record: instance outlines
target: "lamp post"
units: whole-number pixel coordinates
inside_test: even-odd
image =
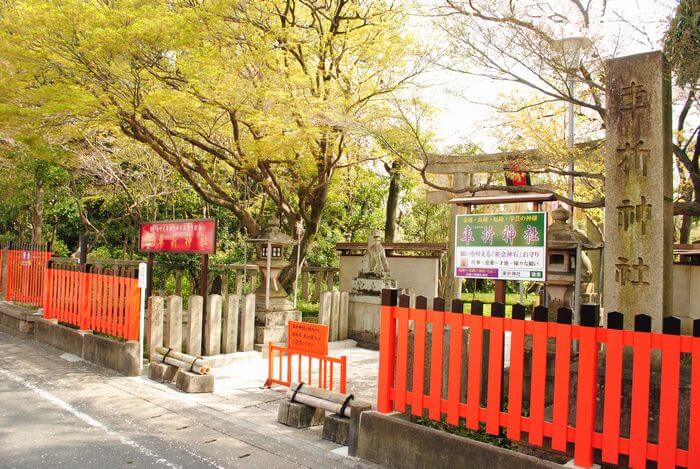
[[[572,99],[574,95],[575,79],[576,73],[580,60],[581,51],[591,46],[591,42],[588,38],[579,36],[569,37],[556,41],[556,45],[560,50],[561,57],[567,74],[567,85],[569,95]],[[574,145],[574,104],[572,100],[569,100],[568,107],[568,130],[567,141],[569,152],[569,160],[568,195],[569,199],[573,201],[574,197],[574,178],[573,173],[575,169],[573,153]],[[574,207],[572,205],[571,209],[573,214]],[[572,223],[574,218],[572,215]]]

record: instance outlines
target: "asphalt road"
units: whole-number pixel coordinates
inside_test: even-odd
[[[329,467],[358,467],[364,464],[331,451],[337,446],[317,442],[318,436],[280,426],[274,422],[273,407],[264,402],[270,396],[252,392],[247,396],[225,400],[213,395],[185,395],[167,387],[141,378],[126,378],[82,361],[72,362],[73,357],[34,341],[18,339],[0,332],[0,468],[71,467],[109,468],[114,467],[256,467],[260,468]]]

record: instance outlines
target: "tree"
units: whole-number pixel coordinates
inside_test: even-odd
[[[405,61],[410,41],[403,28],[405,14],[395,2],[333,0],[318,3],[301,0],[193,2],[67,0],[56,4],[37,0],[22,0],[2,6],[2,59],[19,64],[14,82],[21,85],[21,97],[43,96],[46,109],[73,96],[75,104],[50,115],[62,131],[81,125],[95,126],[110,134],[119,128],[126,136],[143,144],[177,171],[206,202],[231,210],[248,234],[255,236],[265,221],[258,216],[269,203],[291,232],[304,231],[299,247],[303,258],[319,228],[332,177],[338,165],[363,159],[372,143],[348,129],[347,123],[369,121],[382,115],[383,97],[409,82],[416,72]],[[58,95],[51,99],[49,89]]]
[[[573,103],[581,114],[598,121],[601,127],[605,122],[603,61],[617,55],[623,42],[617,38],[595,39],[591,47],[583,51],[579,62],[572,68],[564,59],[562,39],[566,30],[593,31],[606,14],[609,2],[593,0],[568,0],[563,2],[467,0],[445,0],[429,12],[436,19],[434,23],[446,36],[448,45],[435,63],[451,72],[480,76],[529,91],[536,99],[524,104],[516,101],[504,112],[517,113],[533,107],[543,106],[553,103]],[[689,115],[699,112],[696,93],[675,93],[684,100],[678,118],[674,144],[674,153],[680,165],[687,173],[697,195],[693,200],[675,202],[675,214],[700,215],[700,173],[690,154],[697,145],[694,141],[700,128],[700,122],[690,125]],[[495,189],[513,192],[531,190],[552,193],[561,201],[582,208],[603,207],[603,198],[571,200],[561,192],[546,187],[520,188],[490,183],[470,185],[461,191],[468,193]],[[550,174],[604,181],[604,175],[583,170],[571,172],[564,166],[547,168]],[[423,162],[413,166],[423,174],[427,183],[436,186],[425,175],[428,154],[422,151]],[[578,92],[572,94],[566,84],[572,72],[576,81],[581,84]],[[692,22],[681,22],[692,29]],[[578,154],[588,156],[585,151]],[[589,136],[596,137],[596,131]]]

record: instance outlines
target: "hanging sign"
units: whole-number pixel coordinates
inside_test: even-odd
[[[328,354],[328,345],[329,329],[328,325],[310,323],[298,321],[288,321],[288,348],[289,350],[315,354],[324,356]]]
[[[194,254],[214,254],[216,250],[216,219],[193,219],[191,220],[181,220],[146,222],[141,223],[139,231],[139,252],[147,252],[185,253]]]
[[[541,281],[545,280],[546,262],[547,216],[546,212],[531,212],[527,213],[457,215],[456,220],[456,231],[454,251],[455,267],[455,277],[466,278],[482,278],[504,280],[528,280]]]

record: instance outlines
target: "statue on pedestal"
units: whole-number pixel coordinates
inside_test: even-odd
[[[387,260],[384,248],[381,243],[381,232],[378,230],[372,230],[368,242],[367,249],[363,257],[361,267],[357,277],[352,280],[353,293],[360,294],[367,294],[377,296],[381,294],[381,290],[385,288],[396,289],[396,280],[391,277]]]

